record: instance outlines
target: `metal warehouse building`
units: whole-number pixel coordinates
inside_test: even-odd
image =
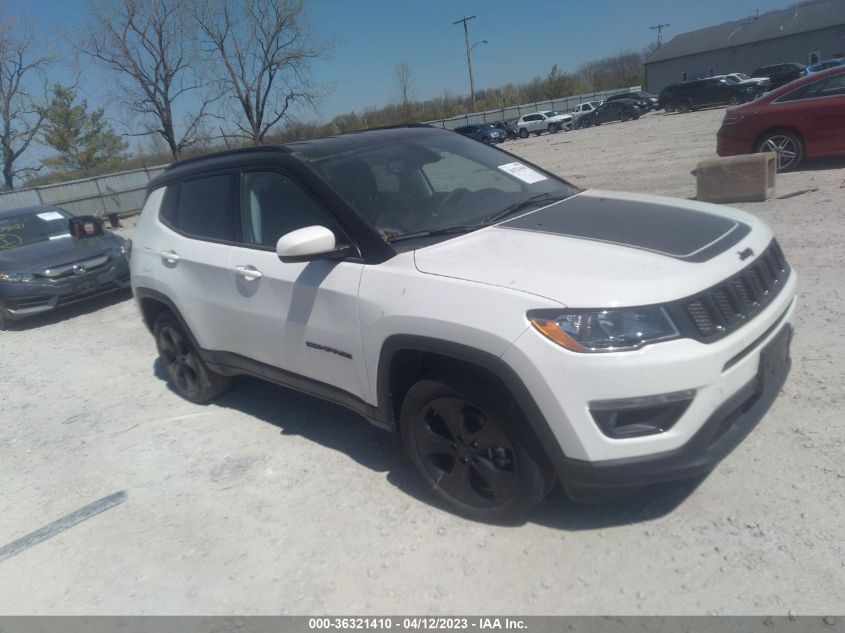
[[[806,65],[845,54],[845,0],[818,0],[794,5],[788,9],[771,12],[678,35],[649,56],[645,62],[646,89],[655,94],[668,84],[736,72],[750,73],[755,69],[763,66],[787,62],[798,62]]]

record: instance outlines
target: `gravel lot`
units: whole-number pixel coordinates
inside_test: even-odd
[[[0,547],[110,493],[126,490],[128,501],[0,563],[0,614],[81,614],[475,613],[568,614],[812,614],[845,612],[845,435],[843,397],[845,362],[832,351],[845,341],[841,279],[845,279],[845,161],[812,164],[803,172],[778,176],[776,197],[812,189],[785,199],[739,205],[771,223],[801,280],[791,378],[766,420],[706,480],[654,487],[630,498],[593,506],[576,505],[557,490],[526,525],[516,528],[491,527],[459,519],[431,505],[402,458],[398,438],[373,428],[345,409],[247,378],[214,405],[199,406],[183,401],[167,388],[149,336],[127,294],[26,323],[1,334],[4,413],[0,427]],[[723,109],[682,115],[651,114],[638,121],[511,142],[504,148],[570,178],[577,185],[693,197],[695,162],[714,155],[715,135]]]

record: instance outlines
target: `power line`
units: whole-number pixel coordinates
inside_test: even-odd
[[[657,30],[657,48],[660,48],[662,45],[661,36],[663,28],[670,26],[671,25],[667,23],[663,23],[665,24],[660,24],[649,27],[650,30]]]

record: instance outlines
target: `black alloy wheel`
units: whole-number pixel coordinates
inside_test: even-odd
[[[401,420],[402,438],[406,451],[428,487],[453,510],[471,519],[500,523],[519,522],[540,502],[549,487],[545,484],[550,475],[544,476],[540,468],[545,459],[511,428],[516,420],[523,424],[522,416],[491,390],[457,377],[444,376],[422,380],[412,387],[403,401]]]
[[[230,378],[215,373],[209,370],[199,356],[191,342],[176,319],[169,313],[163,313],[155,321],[154,334],[159,355],[174,391],[183,398],[196,403],[205,403],[226,391],[230,385]]]

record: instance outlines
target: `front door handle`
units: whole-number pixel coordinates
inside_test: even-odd
[[[246,280],[250,282],[255,281],[263,277],[262,273],[251,265],[245,266],[239,266],[235,267],[235,272]]]
[[[175,263],[181,260],[181,258],[178,254],[171,250],[167,251],[161,251],[160,254],[161,258],[169,263]]]

